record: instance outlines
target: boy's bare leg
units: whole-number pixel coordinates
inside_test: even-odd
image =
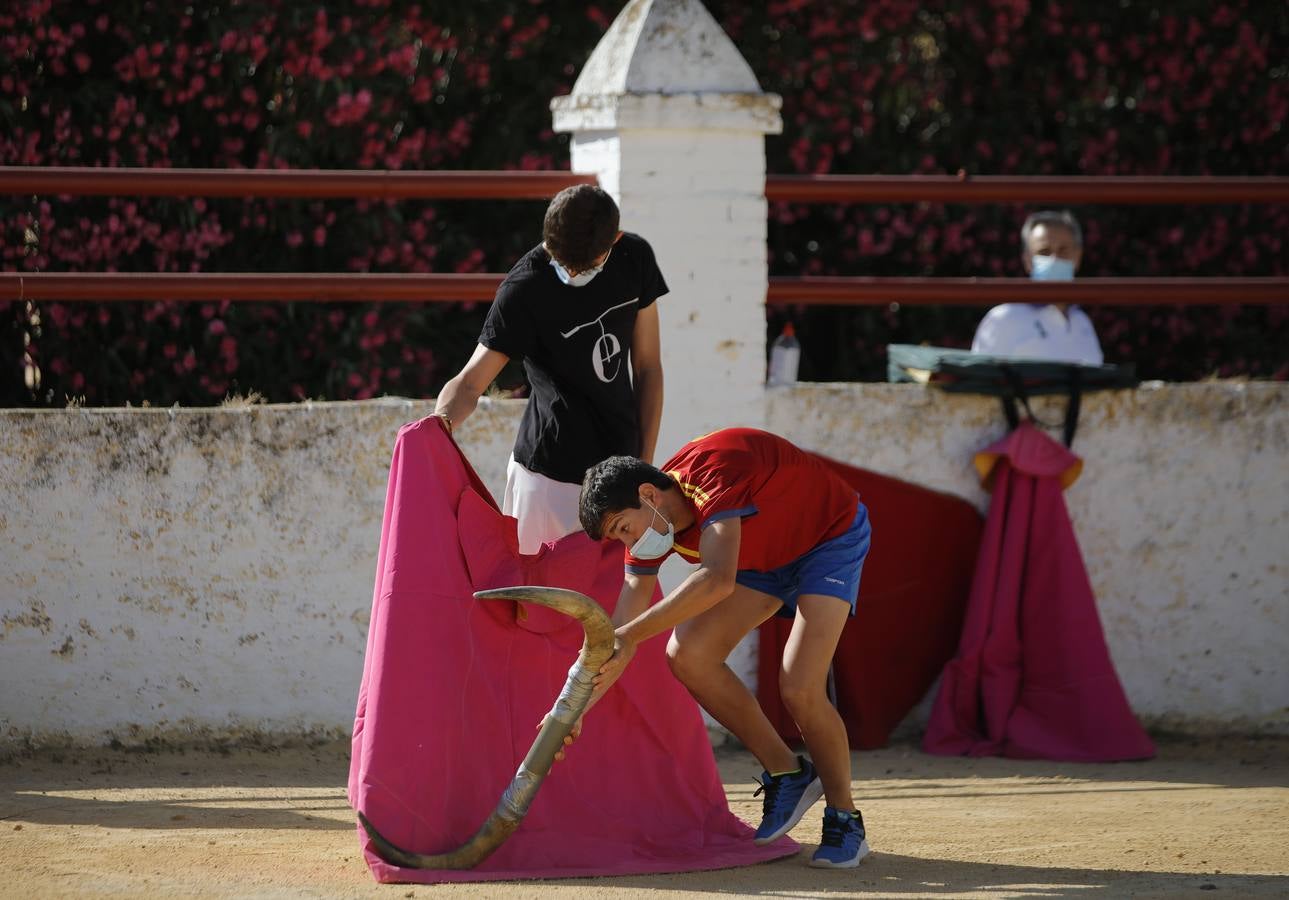
[[[669,641],[667,655],[673,672],[700,705],[729,731],[754,755],[767,771],[775,773],[795,770],[798,766],[796,755],[782,739],[767,718],[755,697],[724,662],[739,641],[779,609],[781,602],[776,598],[740,585],[731,595],[700,615],[677,626]]]
[[[851,770],[849,744],[843,721],[826,694],[827,673],[843,628],[849,615],[849,606],[838,598],[820,595],[801,595],[798,600],[798,610],[784,651],[780,676],[780,693],[785,705],[800,729],[811,758],[820,775],[828,805],[847,811],[855,809],[851,788]]]

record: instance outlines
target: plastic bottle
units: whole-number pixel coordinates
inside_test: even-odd
[[[793,323],[786,323],[782,332],[771,344],[767,384],[772,386],[793,384],[797,382],[800,357],[800,343],[796,337]]]

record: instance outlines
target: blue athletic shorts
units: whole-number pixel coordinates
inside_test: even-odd
[[[795,617],[798,597],[804,593],[837,597],[850,605],[850,615],[854,616],[862,568],[870,547],[871,530],[866,507],[859,501],[857,512],[849,528],[841,534],[818,545],[812,550],[790,563],[771,571],[739,570],[736,574],[736,583],[778,598],[784,603],[776,615],[790,619]]]

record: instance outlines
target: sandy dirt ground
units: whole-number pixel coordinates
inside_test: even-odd
[[[377,885],[365,870],[345,795],[347,744],[267,751],[133,753],[108,751],[48,752],[0,763],[0,897],[431,897],[532,898],[805,897],[1043,898],[1289,896],[1289,739],[1163,741],[1158,759],[1143,763],[1088,765],[937,758],[906,744],[856,756],[856,787],[875,852],[855,871],[819,871],[804,866],[804,856],[741,869],[675,875],[446,886]],[[750,821],[759,815],[752,782],[759,768],[745,752],[721,752],[720,766],[733,810]],[[818,840],[819,806],[791,834],[806,846]]]

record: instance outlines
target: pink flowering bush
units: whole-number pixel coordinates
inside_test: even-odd
[[[784,0],[754,10],[752,4],[721,4],[723,20],[767,88],[784,95],[784,135],[768,142],[769,171],[781,173],[1248,176],[1289,175],[1289,6],[1256,2],[1081,4],[1023,0],[941,2]],[[839,206],[774,204],[770,212],[772,273],[1022,277],[1018,231],[1032,207],[927,205]],[[1082,276],[1289,276],[1289,206],[1194,206],[1072,207],[1085,229]],[[1179,307],[1161,297],[1159,306],[1089,308],[1109,362],[1135,362],[1142,377],[1182,380],[1214,375],[1289,378],[1289,307]],[[771,316],[769,334],[777,334],[784,317],[794,319],[803,342],[803,377],[883,380],[888,342],[969,346],[981,308],[907,307],[899,309],[802,308]]]
[[[539,6],[519,0],[451,10],[385,0],[359,0],[321,5],[272,0],[170,8],[92,0],[21,0],[0,9],[0,165],[416,169],[567,168],[566,140],[551,132],[548,98],[567,91],[603,27],[603,13],[588,7],[558,25]],[[269,400],[366,398],[386,394],[431,396],[468,356],[482,323],[483,304],[290,304],[161,302],[0,304],[0,404],[61,404],[74,396],[92,404],[211,404],[232,393],[257,392]],[[203,271],[470,272],[502,270],[540,238],[541,201],[392,202],[388,201],[4,196],[0,198],[0,266],[9,271]],[[582,50],[554,65],[545,54],[565,43]]]
[[[92,0],[18,0],[0,9],[0,165],[417,169],[566,168],[568,138],[551,132],[548,99],[566,92],[618,6],[501,0],[483,5],[350,0],[322,5],[273,0],[170,8]],[[1095,6],[1009,0],[915,3],[908,0],[783,0],[760,5],[713,0],[707,4],[753,66],[764,88],[784,96],[784,134],[766,142],[771,173],[857,173],[1289,175],[1289,7],[1253,1]],[[254,390],[270,400],[433,395],[469,354],[481,323],[483,304],[158,303],[0,304],[0,404],[207,403]],[[0,267],[21,271],[502,271],[538,238],[542,203],[2,196],[0,200]],[[775,204],[769,214],[773,274],[1020,275],[1017,229],[1029,209],[988,206]],[[1085,275],[1289,275],[1289,209],[1252,206],[1076,207],[1086,230]],[[1144,378],[1186,379],[1217,375],[1288,376],[1289,312],[1283,307],[1178,307],[1092,308],[1109,361],[1135,361]],[[967,345],[982,308],[869,308],[791,309],[804,343],[804,377],[884,379],[887,342]]]

